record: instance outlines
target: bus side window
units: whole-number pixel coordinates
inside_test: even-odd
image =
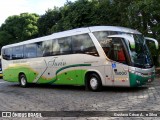
[[[83,41],[81,40],[83,40],[82,35],[77,35],[72,37],[73,53],[75,54],[76,53],[83,53],[84,51]]]
[[[109,52],[108,57],[112,60],[125,64],[127,63],[127,59],[126,58],[124,46],[121,39],[117,38],[112,38],[112,47],[110,48],[111,50],[111,52]]]
[[[42,42],[38,42],[36,43],[37,49],[37,57],[43,57],[43,53]]]
[[[61,55],[70,54],[72,53],[71,44],[71,37],[63,37],[65,38],[60,38],[58,39],[58,43],[57,47],[59,48],[59,51]],[[55,46],[54,45],[54,47],[55,47]]]
[[[24,46],[24,57],[27,58],[32,58],[37,56],[36,53],[36,46],[37,48],[36,44],[28,44]]]
[[[13,47],[12,50],[12,57],[13,61],[15,59],[23,59],[24,56],[23,51],[23,46],[15,46],[17,47]]]
[[[54,39],[53,42],[53,55],[60,55],[60,44],[58,43],[58,39]]]
[[[73,51],[74,54],[79,53],[87,54],[95,56],[99,56],[99,55],[92,40],[88,34],[83,34],[81,35],[77,35],[72,37],[72,41]]]
[[[7,60],[11,60],[12,58],[12,48],[7,48],[2,50],[2,55],[3,59]]]
[[[48,41],[43,41],[42,44],[43,56],[50,56],[54,53],[53,52],[52,40],[46,40]]]

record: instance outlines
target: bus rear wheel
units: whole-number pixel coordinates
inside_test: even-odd
[[[95,92],[100,91],[101,91],[102,87],[101,79],[100,78],[97,74],[93,73],[89,76],[88,83],[88,85],[89,89]]]
[[[26,76],[23,74],[21,74],[19,78],[19,80],[20,86],[24,88],[28,86],[26,85],[28,85]]]

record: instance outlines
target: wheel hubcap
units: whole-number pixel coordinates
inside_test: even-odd
[[[24,77],[22,77],[21,80],[21,84],[24,86],[26,83],[26,81]]]
[[[97,88],[98,84],[97,79],[95,78],[91,78],[90,82],[91,88],[95,90]]]

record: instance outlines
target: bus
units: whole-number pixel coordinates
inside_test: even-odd
[[[3,46],[1,51],[2,57],[2,61],[3,79],[10,82],[19,82],[21,87],[26,87],[29,83],[61,85],[66,85],[85,86],[85,88],[94,91],[100,91],[103,85],[104,86],[135,87],[144,85],[149,82],[153,81],[155,77],[155,69],[151,55],[145,42],[145,39],[141,33],[135,30],[129,28],[114,26],[93,26],[91,27],[79,28],[56,33],[50,35],[29,40],[13,44]]]

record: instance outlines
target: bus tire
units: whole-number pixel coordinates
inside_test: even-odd
[[[90,90],[95,92],[100,91],[101,91],[102,87],[102,83],[100,78],[97,74],[93,73],[91,74],[90,75],[88,81],[88,86]]]
[[[24,74],[20,74],[19,79],[20,86],[24,88],[28,86],[26,85],[28,85],[26,76]]]

